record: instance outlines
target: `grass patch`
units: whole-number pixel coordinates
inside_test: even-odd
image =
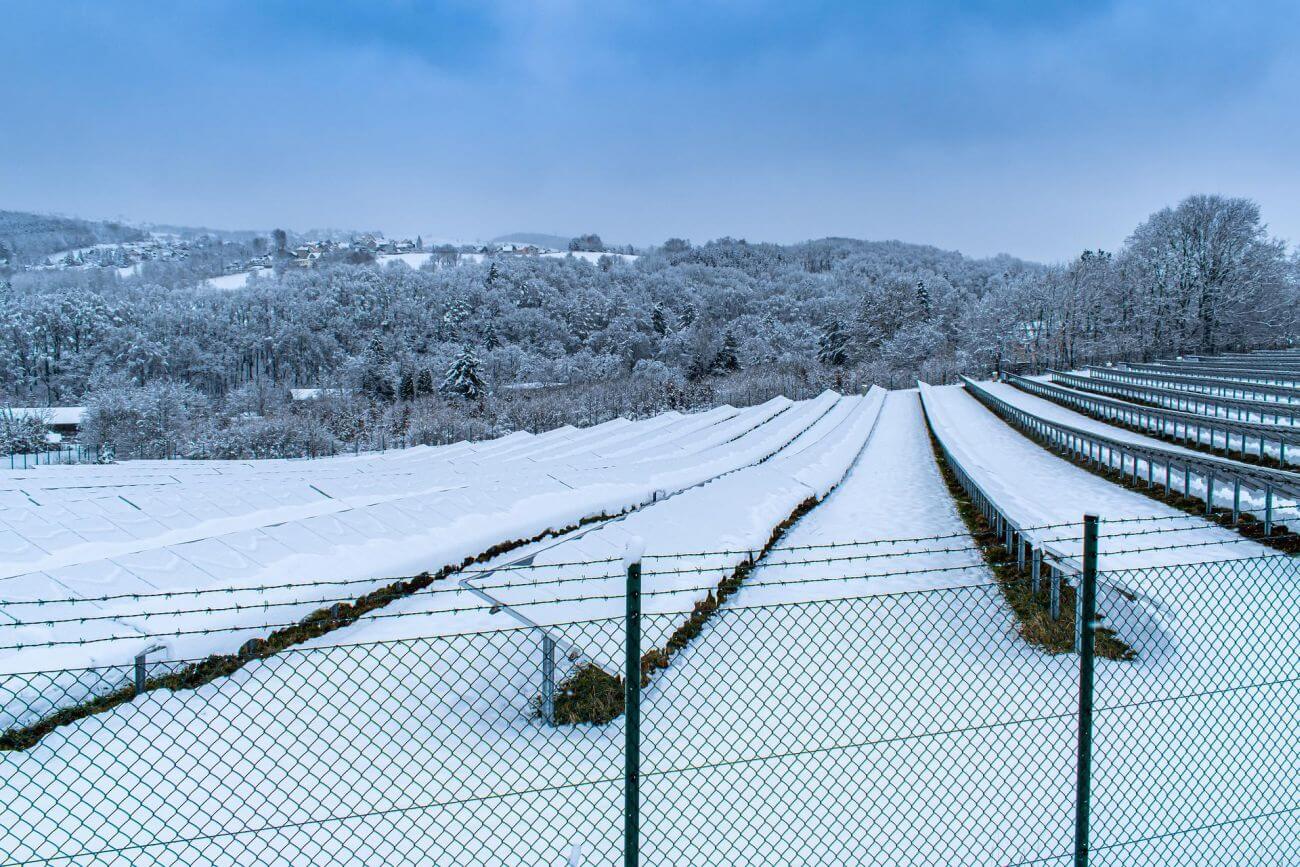
[[[557,686],[553,701],[554,721],[556,725],[573,725],[581,723],[604,724],[609,723],[623,714],[625,701],[624,679],[608,673],[594,663],[584,663],[577,668],[574,673]]]
[[[687,619],[673,631],[663,646],[643,652],[640,662],[641,687],[648,687],[655,672],[668,668],[675,655],[686,649],[726,600],[739,591],[744,581],[762,559],[796,523],[825,498],[809,497],[800,503],[790,515],[774,528],[761,550],[751,559],[745,559],[701,600],[695,603]],[[556,724],[605,724],[623,715],[625,706],[624,679],[589,663],[578,667],[573,674],[557,685],[554,710]]]
[[[927,417],[926,422],[932,450],[942,478],[962,520],[994,577],[1016,621],[1017,632],[1024,641],[1050,654],[1073,653],[1075,633],[1075,589],[1062,580],[1060,587],[1060,615],[1053,619],[1050,612],[1050,582],[1045,574],[1038,593],[1034,593],[1029,568],[1020,568],[980,510],[964,489],[946,459]],[[1099,626],[1095,632],[1095,654],[1103,658],[1122,661],[1135,659],[1138,653],[1111,629]]]

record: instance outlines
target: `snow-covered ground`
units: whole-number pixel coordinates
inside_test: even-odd
[[[206,279],[203,283],[210,288],[220,290],[232,290],[245,288],[250,278],[262,280],[271,279],[275,276],[272,268],[259,268],[254,270],[223,275]]]
[[[546,258],[563,258],[567,256],[572,256],[595,264],[603,257],[609,257],[617,261],[632,262],[640,258],[634,254],[581,251],[556,251],[539,254]]]
[[[696,602],[806,497],[831,493],[786,535],[698,637],[652,678],[643,695],[643,864],[949,864],[1068,863],[1073,824],[1076,662],[1026,645],[961,524],[932,459],[917,391],[872,394],[660,418],[469,444],[309,462],[157,462],[36,472],[5,479],[0,520],[44,502],[69,510],[123,499],[152,516],[176,508],[172,530],[138,530],[132,538],[165,549],[166,532],[216,533],[197,504],[215,502],[245,532],[333,518],[316,530],[317,561],[270,559],[255,576],[381,574],[398,563],[437,563],[467,528],[433,513],[478,514],[503,539],[538,509],[490,511],[475,499],[547,502],[569,518],[586,506],[637,503],[635,512],[515,550],[468,571],[467,580],[544,626],[584,657],[615,669],[622,655],[622,553],[634,536],[645,542],[644,648],[658,646]],[[151,691],[126,705],[60,729],[26,752],[0,754],[0,855],[14,862],[56,857],[102,864],[616,864],[621,847],[622,718],[604,726],[545,727],[532,710],[540,688],[538,636],[449,582],[322,638],[190,691]],[[1288,558],[1243,562],[1268,550],[1070,465],[1017,433],[958,387],[922,390],[930,421],[955,458],[1024,525],[1075,524],[1086,510],[1103,515],[1103,568],[1135,568],[1121,577],[1137,598],[1103,597],[1103,614],[1139,652],[1136,662],[1099,662],[1094,845],[1222,822],[1213,833],[1094,853],[1102,864],[1234,864],[1259,826],[1235,818],[1276,808],[1298,776],[1294,626],[1300,591]],[[426,503],[370,542],[341,516],[406,503]],[[1300,841],[1290,813],[1273,819],[1276,837]],[[260,514],[255,507],[269,490],[289,498]],[[1247,694],[1258,724],[1234,724]],[[1190,550],[1134,551],[1174,541],[1198,544]],[[1078,546],[1070,525],[1055,532],[1058,547]],[[1265,680],[1265,692],[1234,693],[1232,688]],[[1300,857],[1298,842],[1275,863]]]
[[[725,407],[689,417],[670,414],[634,424],[620,419],[588,429],[563,428],[538,436],[516,434],[496,441],[310,461],[222,462],[142,462],[110,467],[44,467],[0,476],[0,586],[6,605],[0,605],[0,670],[21,671],[124,663],[146,647],[162,646],[153,659],[192,659],[214,652],[231,652],[247,640],[335,602],[348,600],[397,578],[456,564],[498,545],[641,506],[748,467],[782,449],[843,400],[829,393],[801,404],[779,399],[740,411]],[[38,606],[13,604],[33,600],[68,600]],[[37,702],[23,716],[43,711]]]

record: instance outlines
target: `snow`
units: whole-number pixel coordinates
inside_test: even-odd
[[[782,399],[739,411],[727,407],[704,414],[634,422],[620,419],[585,430],[564,428],[539,436],[514,436],[483,444],[464,444],[313,461],[205,462],[142,462],[109,467],[57,467],[4,474],[0,518],[0,591],[9,601],[240,588],[307,581],[354,581],[340,590],[295,587],[221,594],[219,607],[274,605],[208,613],[211,597],[122,599],[94,603],[96,620],[76,625],[75,638],[139,637],[85,644],[0,651],[0,671],[122,663],[163,633],[289,623],[335,598],[357,596],[384,581],[453,564],[504,541],[529,537],[594,515],[619,513],[745,468],[784,447],[841,399],[829,393],[798,405]],[[167,636],[162,660],[231,651],[257,631]],[[46,642],[67,636],[68,625],[32,623],[19,606],[0,610],[31,625],[7,629],[5,644]],[[41,606],[41,623],[86,613],[84,602]],[[148,611],[186,612],[144,618]]]
[[[397,262],[405,264],[416,271],[435,255],[431,252],[411,252],[413,253],[381,254],[376,256],[376,261],[382,265]]]
[[[1074,411],[1053,402],[1024,392],[1006,383],[985,382],[976,384],[996,397],[1016,407],[1027,411],[1040,418],[1111,438],[1123,442],[1161,450],[1174,455],[1184,455],[1199,459],[1218,459],[1182,446],[1116,427]],[[1275,519],[1281,523],[1295,520],[1297,503],[1279,496],[1274,503]],[[1262,518],[1264,501],[1257,491],[1244,490],[1239,504],[1243,510],[1253,511]],[[1190,494],[1205,499],[1205,481],[1195,477],[1191,483]],[[1228,495],[1229,505],[1231,497],[1225,492],[1216,489],[1215,503],[1224,506],[1223,498]],[[1140,461],[1138,473],[1146,473],[1146,461]],[[1164,465],[1157,461],[1155,466],[1157,474],[1163,472]]]
[[[438,254],[434,251],[391,254],[378,254],[375,261],[382,266],[394,262],[400,262],[412,268],[417,270]],[[456,264],[462,264],[477,263],[483,261],[484,255],[479,253],[457,253]]]
[[[1230,448],[1234,451],[1248,451],[1256,455],[1262,447],[1265,454],[1278,458],[1281,452],[1276,437],[1291,437],[1295,435],[1294,425],[1267,424],[1249,434],[1239,434],[1215,429],[1212,415],[1165,410],[1179,414],[1173,419],[1159,421],[1160,428],[1165,434],[1182,439],[1194,439],[1200,443],[1218,449]],[[1041,383],[1066,399],[1076,398],[1089,400],[1102,407],[1102,413],[1108,417],[1127,416],[1135,412],[1140,412],[1144,409],[1125,400],[1086,392],[1053,383]],[[997,393],[1005,398],[1005,389],[1010,388],[1025,393],[1013,385],[1001,383],[983,383],[997,386]],[[1300,457],[1294,451],[1286,457],[1289,463],[1300,462]],[[1039,397],[1039,399],[1059,407],[1057,401]],[[1072,411],[1081,418],[1087,417],[1084,413]],[[1166,441],[1160,440],[1161,445],[1168,445]]]
[[[17,417],[35,416],[41,418],[49,425],[55,426],[80,425],[85,413],[85,406],[57,406],[53,407],[0,407],[0,413],[7,412]]]
[[[250,278],[263,279],[271,279],[274,275],[273,269],[267,268],[260,268],[246,271],[209,278],[204,281],[209,288],[228,291],[245,288]]]
[[[1181,542],[1198,544],[1194,557],[1204,561],[1266,556],[1272,551],[1253,542],[1244,542],[1239,535],[1103,479],[1056,456],[1012,429],[959,386],[921,387],[926,409],[940,439],[954,454],[960,464],[1012,519],[1025,527],[1074,523],[1081,527],[1083,515],[1092,513],[1104,519],[1169,519],[1161,528]],[[1132,527],[1117,523],[1103,523],[1100,534],[1102,569],[1123,569],[1187,563],[1189,551],[1180,549],[1127,553],[1123,551],[1136,545],[1131,538],[1118,535],[1132,531]],[[1081,533],[1070,530],[1044,530],[1036,533],[1073,557],[1082,555]],[[1146,438],[1080,417],[1099,432],[1123,434],[1135,441]],[[1060,413],[1076,415],[1056,405],[1017,391],[1018,397],[1050,406]],[[1179,448],[1156,442],[1160,448]]]
[[[1100,434],[1124,442],[1161,449],[1175,453],[1198,457],[1205,454],[1185,447],[1131,431],[1097,420],[1044,398],[1029,394],[1007,383],[984,381],[977,384],[985,390],[1008,403],[1025,410],[1043,419],[1071,426],[1084,431]]]
[[[586,251],[555,251],[538,254],[543,258],[562,258],[570,256],[592,263],[596,263],[603,257],[609,257],[617,261],[632,262],[638,259],[638,255],[632,254],[598,252]]]
[[[931,454],[917,390],[889,392],[865,451],[840,487],[819,507],[798,524],[748,580],[733,604],[760,605],[847,597],[964,585],[988,580],[981,555],[968,538]],[[870,543],[848,549],[804,550],[810,546],[833,544],[847,540]],[[872,558],[807,564],[808,559],[844,557],[864,553]],[[925,536],[950,536],[954,538],[922,542],[900,541]],[[914,572],[910,575],[889,574],[900,571]],[[817,583],[796,583],[812,578]]]
[[[1077,468],[1018,434],[957,386],[766,404],[445,446],[307,462],[142,462],[106,467],[66,467],[0,477],[0,521],[15,519],[47,555],[75,550],[88,582],[128,580],[105,554],[113,543],[161,557],[153,582],[187,569],[221,571],[217,554],[179,555],[172,532],[256,554],[262,566],[237,578],[380,574],[407,559],[410,568],[597,508],[633,504],[633,512],[503,554],[463,575],[590,659],[618,670],[625,557],[642,558],[645,648],[658,646],[697,602],[807,496],[826,498],[791,530],[698,636],[643,690],[643,850],[646,863],[1009,863],[1069,854],[1073,813],[1076,660],[1026,646],[956,514],[930,453],[921,407],[954,457],[1022,524],[1077,523],[1086,510],[1107,518],[1168,517],[1159,539],[1206,543],[1189,551],[1131,551],[1153,539],[1118,535],[1142,524],[1103,524],[1103,568],[1138,568],[1122,577],[1137,601],[1104,595],[1102,613],[1140,651],[1137,662],[1098,662],[1094,845],[1225,820],[1213,842],[1192,835],[1183,850],[1122,848],[1098,856],[1133,865],[1234,863],[1208,846],[1248,842],[1254,826],[1231,819],[1272,809],[1296,777],[1293,718],[1295,653],[1287,629],[1270,634],[1241,614],[1265,603],[1294,612],[1300,583],[1224,562],[1269,551]],[[156,841],[178,841],[92,858],[98,863],[399,863],[414,853],[466,864],[612,863],[621,845],[622,724],[546,728],[531,711],[539,683],[538,631],[486,610],[467,589],[451,582],[383,609],[404,616],[362,621],[193,690],[149,692],[126,705],[64,728],[28,752],[1,754],[0,851],[20,862]],[[1268,680],[1257,726],[1226,724],[1240,699],[1224,686]],[[272,533],[292,553],[230,544],[231,533]],[[1181,564],[1195,558],[1227,570],[1213,579]],[[1078,548],[1071,527],[1052,530],[1057,546]],[[856,553],[872,558],[810,564],[801,561]],[[76,549],[83,522],[90,546]]]

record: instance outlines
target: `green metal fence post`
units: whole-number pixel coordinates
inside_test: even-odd
[[[1089,827],[1091,787],[1092,731],[1094,677],[1094,653],[1096,618],[1096,591],[1098,560],[1098,518],[1093,515],[1084,515],[1084,538],[1083,569],[1079,590],[1079,670],[1077,770],[1076,774],[1075,867],[1088,867],[1090,846]]]
[[[624,817],[624,867],[636,867],[639,863],[639,773],[641,662],[641,551],[639,546],[633,544],[625,557],[627,574],[625,629],[626,633],[625,688],[625,751],[624,774],[625,794]]]

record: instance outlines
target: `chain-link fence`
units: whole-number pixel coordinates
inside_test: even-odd
[[[815,602],[804,585],[757,581],[684,611],[653,603],[638,617],[640,677],[625,680],[629,618],[622,616],[417,638],[368,632],[362,642],[341,631],[268,655],[251,655],[217,672],[177,662],[0,675],[0,864],[466,864],[577,865],[626,863],[626,786],[636,790],[633,844],[641,864],[1075,864],[1297,864],[1300,852],[1300,570],[1289,556],[1100,572],[1094,588],[1099,622],[1134,649],[1131,660],[1044,651],[1023,637],[1026,626],[1008,606],[1005,584],[980,569],[946,577],[943,587],[871,595],[870,584],[821,580]],[[1084,587],[1070,593],[1062,617],[1090,604]],[[653,601],[656,570],[647,564],[644,595]],[[640,722],[628,740],[628,708]]]

